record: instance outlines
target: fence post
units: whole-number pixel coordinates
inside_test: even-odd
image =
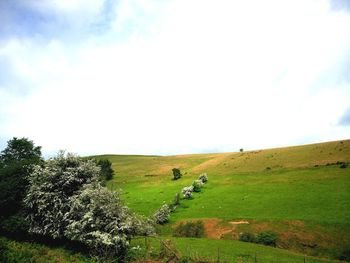
[[[257,253],[255,252],[254,262],[257,263],[258,262],[257,259]]]
[[[217,262],[220,262],[220,249],[218,246],[217,258]]]

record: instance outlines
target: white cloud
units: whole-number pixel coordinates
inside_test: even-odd
[[[154,1],[122,1],[118,4],[110,30],[99,36],[90,35],[80,42],[73,45],[59,39],[53,39],[44,45],[37,46],[36,40],[14,40],[1,49],[0,53],[9,55],[15,63],[19,78],[26,80],[36,89],[26,98],[11,103],[1,110],[11,117],[5,122],[1,133],[6,136],[28,136],[48,152],[65,149],[82,154],[99,153],[176,153],[193,152],[211,149],[223,151],[267,147],[343,138],[349,135],[347,129],[335,125],[350,103],[350,85],[338,83],[337,76],[326,84],[319,82],[315,88],[318,79],[340,64],[350,42],[350,34],[343,34],[350,25],[350,17],[342,13],[330,13],[327,1],[263,1],[172,1],[160,6]],[[102,1],[91,1],[85,5],[78,1],[59,1],[53,5],[41,5],[42,10],[53,8],[67,14],[86,14],[89,18],[101,15]],[[129,27],[131,32],[122,38],[117,34]],[[78,10],[82,6],[87,9]]]

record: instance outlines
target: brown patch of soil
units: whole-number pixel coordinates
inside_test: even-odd
[[[232,232],[232,229],[228,227],[221,226],[218,224],[222,221],[218,219],[207,219],[203,221],[206,235],[208,238],[215,239],[220,239],[226,234]]]
[[[202,221],[204,225],[205,233],[206,237],[212,239],[219,239],[223,238],[223,236],[233,231],[233,227],[223,226],[219,224],[223,221],[222,220],[215,218],[207,218],[205,219],[200,219],[182,220],[177,222],[173,225],[173,229],[175,227],[181,223],[185,223],[191,221],[198,221],[196,220]]]

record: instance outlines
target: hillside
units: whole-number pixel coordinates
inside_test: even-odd
[[[130,207],[140,214],[150,216],[164,203],[171,203],[176,193],[181,191],[182,187],[189,185],[204,171],[209,175],[209,181],[201,193],[196,194],[193,200],[182,200],[181,205],[172,215],[170,223],[160,230],[164,236],[171,235],[173,226],[177,222],[200,218],[205,222],[207,239],[237,239],[239,234],[244,231],[256,233],[267,230],[271,230],[279,234],[278,247],[312,255],[335,258],[343,248],[350,246],[350,168],[340,168],[343,163],[350,163],[350,140],[339,141],[308,145],[233,153],[197,154],[190,155],[162,156],[105,155],[97,157],[111,159],[116,174],[113,181],[109,182],[108,187],[115,189],[122,188],[123,198]],[[180,180],[172,181],[171,169],[175,167],[179,168],[184,176]],[[242,219],[246,224],[234,224]]]

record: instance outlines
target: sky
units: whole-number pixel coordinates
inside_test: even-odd
[[[350,0],[250,0],[244,1],[222,0],[39,0],[0,0],[0,149],[4,148],[11,137],[26,137],[42,147],[44,155],[49,156],[63,149],[80,155],[101,154],[152,154],[163,155],[248,150],[304,144],[350,138]]]

